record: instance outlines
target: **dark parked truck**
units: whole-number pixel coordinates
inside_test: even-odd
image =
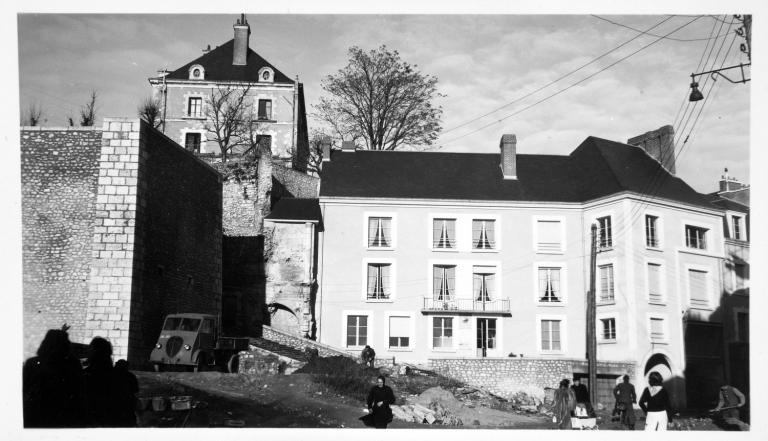
[[[209,314],[185,313],[167,315],[157,342],[150,355],[150,361],[158,372],[169,366],[185,367],[197,371],[223,367],[229,372],[237,372],[239,364],[238,352],[248,349],[249,341],[247,337],[225,337],[220,335],[219,321],[217,316]]]

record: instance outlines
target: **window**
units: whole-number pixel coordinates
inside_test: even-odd
[[[433,248],[444,249],[450,249],[455,248],[455,227],[456,219],[433,219]]]
[[[473,269],[473,296],[476,301],[485,302],[489,302],[494,298],[495,276],[492,268],[479,266],[475,266]]]
[[[599,248],[603,249],[612,247],[612,239],[611,218],[610,216],[606,216],[598,218],[598,228],[599,232],[598,239],[598,244]]]
[[[602,326],[602,340],[616,340],[616,318],[606,318],[601,320]]]
[[[615,301],[614,292],[614,273],[612,264],[607,264],[598,266],[598,272],[600,280],[600,293],[599,302],[604,303],[611,303]]]
[[[370,217],[368,221],[368,246],[376,248],[388,248],[392,246],[391,228],[392,222],[392,217]]]
[[[389,348],[409,348],[410,318],[406,316],[390,316],[389,321]]]
[[[347,318],[347,347],[353,347],[364,346],[368,343],[367,339],[368,317],[363,315],[349,315]]]
[[[188,101],[188,111],[187,113],[189,117],[202,117],[202,97],[190,97]]]
[[[195,153],[199,153],[200,151],[201,137],[201,133],[186,133],[185,138],[185,148],[189,151],[191,151]]]
[[[686,242],[686,246],[690,248],[702,249],[706,249],[706,234],[708,230],[704,228],[687,225],[685,226]]]
[[[648,290],[648,298],[650,303],[662,303],[663,300],[661,288],[661,278],[662,274],[661,269],[661,265],[652,263],[647,264]]]
[[[204,319],[201,326],[200,331],[201,333],[205,333],[210,334],[214,332],[214,323],[213,319]]]
[[[440,301],[449,301],[453,299],[455,288],[455,266],[441,265],[435,265],[433,268],[433,299]]]
[[[453,318],[447,317],[433,317],[433,348],[439,348],[443,349],[448,348],[452,348],[453,345],[452,340],[452,322]]]
[[[367,269],[367,300],[384,300],[389,299],[391,293],[390,276],[391,264],[368,264]]]
[[[473,220],[472,226],[473,230],[473,249],[495,249],[495,220]]]
[[[690,305],[694,307],[709,307],[707,284],[707,272],[693,269],[688,269],[689,285]]]
[[[741,217],[737,216],[732,216],[733,234],[733,239],[739,240],[743,240],[742,233]]]
[[[562,225],[560,221],[552,220],[537,220],[537,251],[542,252],[558,253],[563,251]]]
[[[656,341],[662,341],[666,339],[665,326],[664,319],[659,317],[650,317],[650,334],[651,340]]]
[[[258,99],[258,111],[257,116],[259,120],[272,120],[272,101],[268,99]]]
[[[649,215],[645,215],[646,247],[659,248],[659,241],[657,229],[657,223],[658,217]]]
[[[538,289],[539,295],[539,302],[562,302],[560,276],[561,268],[543,267],[538,269],[538,279],[539,285]]]
[[[541,320],[541,351],[560,351],[561,349],[560,327],[561,321],[559,320]]]
[[[746,312],[737,312],[736,316],[737,334],[737,340],[741,342],[749,342],[749,314]]]

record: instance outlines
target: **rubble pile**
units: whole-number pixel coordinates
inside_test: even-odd
[[[411,399],[412,403],[405,404],[400,406],[392,406],[393,417],[403,421],[415,422],[426,424],[435,424],[455,426],[462,426],[463,422],[457,413],[463,405],[460,401],[456,399],[452,393],[439,387],[433,387],[425,391],[420,395]]]

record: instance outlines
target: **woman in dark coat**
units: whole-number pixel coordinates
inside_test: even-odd
[[[394,393],[390,387],[385,385],[385,377],[381,375],[377,377],[377,385],[371,388],[368,394],[367,401],[367,407],[372,418],[374,427],[379,428],[386,428],[388,423],[392,421],[392,411],[390,407],[395,401]]]
[[[85,370],[85,381],[86,401],[88,413],[88,425],[92,427],[119,427],[123,425],[120,419],[120,410],[121,392],[115,380],[115,375],[112,360],[112,347],[109,341],[101,337],[94,337],[89,345],[87,363]]]
[[[67,332],[63,330],[49,330],[41,343],[36,356],[26,360],[23,369],[23,406],[25,427],[45,427],[50,428],[85,427],[85,406],[83,392],[83,375],[79,361],[72,355]]]
[[[571,415],[576,407],[576,398],[574,392],[569,386],[570,381],[567,379],[563,379],[560,383],[558,388],[555,392],[553,406],[554,422],[557,422],[559,430],[566,430],[571,428]]]
[[[666,431],[667,427],[672,411],[668,394],[666,390],[662,387],[663,381],[661,375],[654,371],[649,376],[648,382],[649,386],[643,391],[638,404],[646,415],[645,431]]]

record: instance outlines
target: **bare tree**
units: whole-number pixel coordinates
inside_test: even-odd
[[[95,90],[91,90],[89,101],[79,110],[80,116],[80,126],[92,126],[95,124],[96,116],[96,111],[97,93]]]
[[[442,109],[431,104],[432,98],[444,96],[437,92],[437,77],[422,74],[413,66],[402,60],[398,52],[388,50],[385,45],[368,52],[354,46],[349,49],[349,60],[348,65],[333,75],[328,75],[321,83],[322,88],[330,96],[321,98],[316,108],[316,117],[328,124],[344,139],[360,139],[365,143],[362,147],[372,150],[393,150],[406,145],[417,147],[430,145],[436,140],[441,129],[440,120]]]
[[[249,150],[254,146],[255,137],[251,140],[254,130],[253,113],[252,106],[248,98],[249,86],[241,88],[230,86],[218,86],[206,100],[203,112],[206,118],[205,128],[209,134],[207,138],[217,143],[221,152],[222,162],[226,162],[230,154],[235,149],[243,147]]]
[[[74,120],[72,116],[70,116],[66,117],[68,118],[68,123],[70,127],[73,127],[74,125]]]
[[[41,122],[43,113],[42,107],[38,104],[34,103],[30,104],[22,118],[22,125],[29,126],[37,126]]]
[[[159,99],[150,96],[143,99],[137,109],[138,116],[146,121],[154,128],[158,128],[162,125],[161,112],[161,104]]]

